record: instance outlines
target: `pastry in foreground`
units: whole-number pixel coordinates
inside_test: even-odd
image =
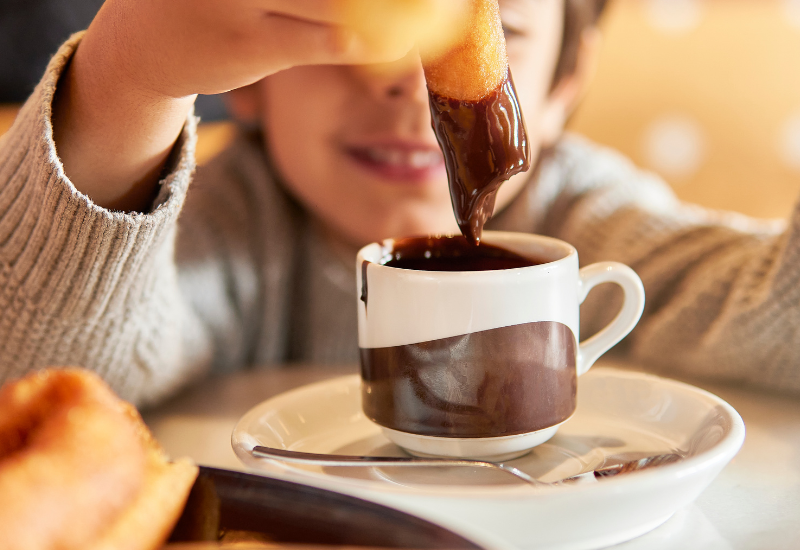
[[[187,460],[169,461],[133,406],[119,399],[97,375],[80,368],[44,369],[0,388],[0,546],[6,550],[73,549],[115,549],[148,550],[162,547],[181,513],[198,472],[197,466]]]

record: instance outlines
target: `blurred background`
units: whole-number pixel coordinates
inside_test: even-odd
[[[787,217],[800,193],[800,0],[613,0],[603,22],[604,46],[594,84],[570,123],[570,129],[621,151],[638,165],[657,172],[669,182],[681,198],[713,208],[733,210],[760,217]],[[103,0],[1,0],[0,5],[0,135],[11,124],[18,104],[26,98],[40,77],[49,57],[72,32],[86,27]],[[224,145],[232,134],[218,97],[202,97],[197,106],[203,120],[198,157],[203,163]]]
[[[656,171],[671,183],[680,198],[711,207],[733,210],[760,217],[786,217],[800,193],[800,0],[612,0],[609,14],[603,22],[604,44],[598,72],[587,97],[570,125],[572,129],[622,151],[638,165]]]

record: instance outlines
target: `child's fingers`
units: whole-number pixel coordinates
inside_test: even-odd
[[[274,13],[295,17],[304,20],[350,26],[365,24],[371,26],[381,26],[398,19],[413,19],[419,24],[424,24],[426,20],[440,12],[443,5],[457,4],[459,0],[255,0],[262,9]]]
[[[346,0],[257,0],[260,8],[270,13],[283,15],[311,22],[339,24],[344,23],[344,19],[345,11],[343,5]]]
[[[427,49],[444,47],[455,40],[455,35],[470,8],[470,0],[255,0],[268,15],[280,15],[308,22],[332,25],[354,30],[368,52],[372,53],[377,60],[391,57],[407,52],[410,44],[417,42],[425,44]],[[351,43],[338,37],[333,40],[337,50],[343,43]],[[348,35],[347,30],[338,34]]]
[[[392,61],[403,57],[414,45],[413,38],[396,38],[381,40],[373,40],[357,30],[340,25],[320,23],[299,19],[286,15],[273,14],[264,17],[261,34],[264,38],[262,44],[265,54],[273,56],[276,51],[282,51],[282,60],[287,66],[317,64],[343,64],[374,63]]]

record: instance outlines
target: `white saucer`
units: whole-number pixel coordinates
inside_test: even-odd
[[[232,437],[233,450],[245,464],[265,474],[343,492],[399,508],[439,523],[491,548],[594,549],[632,539],[660,525],[680,508],[692,502],[737,453],[744,439],[744,424],[736,411],[721,399],[695,387],[649,375],[597,367],[579,379],[578,409],[551,440],[539,446],[526,456],[507,462],[543,481],[553,481],[600,467],[607,462],[678,451],[687,457],[678,463],[591,483],[537,489],[505,475],[473,468],[339,468],[292,465],[254,457],[248,452],[256,445],[319,453],[366,455],[404,455],[360,410],[360,379],[356,376],[336,378],[287,392],[258,405],[239,420]]]

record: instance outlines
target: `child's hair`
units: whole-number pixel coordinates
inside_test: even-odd
[[[565,0],[565,6],[564,27],[560,55],[554,74],[553,81],[554,86],[564,77],[573,73],[576,69],[581,37],[584,30],[597,24],[600,17],[607,4],[607,0]]]

